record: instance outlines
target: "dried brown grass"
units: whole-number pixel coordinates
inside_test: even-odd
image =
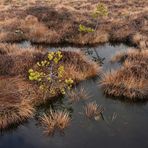
[[[44,133],[48,135],[54,134],[54,132],[56,129],[63,130],[69,126],[71,119],[69,113],[66,111],[54,111],[50,110],[49,115],[44,114],[42,118],[41,116],[41,122],[44,128]]]
[[[66,95],[69,100],[69,101],[73,103],[73,102],[77,102],[81,100],[86,100],[90,98],[91,97],[88,91],[82,87],[78,89],[75,88],[67,92]]]
[[[0,44],[0,103],[1,113],[0,128],[5,128],[10,126],[15,123],[18,123],[25,120],[30,117],[34,113],[30,114],[33,109],[33,107],[39,105],[43,103],[47,100],[53,99],[54,97],[58,95],[58,94],[54,95],[54,96],[49,94],[45,95],[39,88],[36,84],[31,83],[28,79],[28,70],[31,68],[35,68],[37,62],[46,59],[48,54],[47,51],[43,51],[39,49],[35,48],[20,48],[19,46],[8,44]],[[93,62],[87,61],[87,59],[82,53],[78,52],[62,51],[63,56],[62,63],[64,66],[66,71],[65,75],[65,79],[67,77],[72,77],[77,82],[81,80],[83,80],[89,77],[92,77],[97,75],[96,65]],[[69,64],[71,65],[76,68],[74,70],[69,76],[70,71],[70,67],[67,66]],[[58,125],[61,129],[63,125]],[[25,102],[27,106],[25,106],[23,102]],[[59,123],[60,124],[60,121],[58,121]],[[8,109],[8,114],[7,112]],[[6,117],[5,115],[6,112]],[[63,119],[58,119],[61,120]]]
[[[89,44],[104,43],[109,41],[118,42],[127,42],[131,44],[136,45],[142,49],[148,47],[147,30],[148,21],[147,20],[147,16],[148,8],[147,10],[148,2],[146,1],[128,1],[118,0],[102,1],[108,8],[109,12],[109,16],[104,19],[100,19],[97,30],[95,34],[89,33],[79,33],[78,28],[79,24],[83,24],[90,27],[94,27],[97,21],[92,21],[91,15],[95,8],[98,2],[90,0],[71,1],[61,1],[57,0],[53,1],[35,1],[33,2],[18,2],[13,1],[9,4],[8,2],[5,6],[2,2],[1,6],[0,25],[1,30],[0,33],[0,41],[6,42],[7,41],[16,42],[14,41],[29,40],[32,42],[41,43],[62,43],[85,44]]]
[[[34,109],[28,102],[23,100],[23,102],[22,100],[19,104],[11,105],[9,103],[8,107],[5,103],[5,106],[1,106],[0,111],[0,129],[6,129],[12,126],[12,125],[21,123],[25,121],[29,118],[33,117],[34,113]]]
[[[101,115],[103,113],[104,109],[102,106],[96,104],[98,103],[95,102],[89,102],[91,103],[87,103],[84,107],[84,112],[86,116],[87,117],[91,119],[92,118],[94,118]]]
[[[14,76],[21,75],[27,77],[28,75],[28,71],[29,69],[34,67],[34,66],[38,61],[42,61],[43,59],[47,58],[47,53],[46,51],[42,51],[42,49],[32,48],[28,48],[22,49],[19,47],[15,45],[7,44],[0,44],[0,75],[5,75]],[[76,52],[78,51],[73,52],[69,51],[62,51],[63,57],[62,62],[65,68],[66,74],[65,72],[65,77],[70,77],[73,79],[77,81],[83,80],[90,77],[96,76],[100,71],[101,70],[99,66],[94,62],[93,62],[86,57],[82,52]]]
[[[84,53],[79,51],[72,52],[70,51],[64,51],[62,52],[63,54],[63,62],[65,66],[65,77],[70,77],[75,80],[77,81],[84,80],[87,78],[92,77],[99,75],[99,74],[101,71],[101,67],[97,64],[84,55]]]
[[[133,34],[132,40],[133,44],[137,45],[138,47],[142,49],[146,49],[148,46],[148,40],[146,36],[141,34],[137,32],[134,36]]]
[[[127,100],[138,101],[146,100],[148,96],[148,64],[147,66],[148,60],[148,50],[146,50],[138,51],[133,49],[133,50],[128,51],[127,53],[119,54],[114,58],[114,61],[120,61],[122,58],[123,65],[121,68],[113,72],[104,74],[103,78],[102,79],[101,84],[103,88],[105,94],[117,97],[122,97]]]
[[[16,76],[21,75],[27,77],[28,73],[27,72],[30,68],[34,66],[35,63],[41,59],[42,59],[42,58],[44,54],[43,54],[40,52],[22,51],[21,54],[16,55],[14,54],[8,54],[2,55],[1,53],[0,58],[0,75],[12,76]]]

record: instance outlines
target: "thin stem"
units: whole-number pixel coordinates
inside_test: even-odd
[[[97,22],[95,27],[95,31],[93,32],[96,32],[97,28],[98,28],[99,20],[97,17]]]

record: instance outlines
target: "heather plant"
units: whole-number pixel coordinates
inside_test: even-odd
[[[64,78],[65,68],[64,70],[64,65],[62,64],[62,60],[63,56],[61,51],[56,51],[58,52],[49,52],[48,55],[47,59],[44,60],[36,63],[36,70],[32,69],[29,69],[29,80],[35,82],[38,86],[39,84],[39,88],[47,94],[55,95],[60,93],[65,94],[66,89],[71,89],[72,86],[74,82],[71,78]]]

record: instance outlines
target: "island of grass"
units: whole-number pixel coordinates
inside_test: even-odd
[[[64,68],[64,73],[61,79],[54,79],[53,83],[50,83],[52,89],[54,88],[55,93],[45,93],[43,89],[40,88],[41,85],[38,85],[38,81],[32,81],[32,76],[36,80],[36,75],[32,74],[30,78],[29,75],[30,69],[31,69],[37,72],[39,67],[37,63],[45,60],[49,61],[49,57],[50,52],[36,48],[20,48],[19,46],[10,44],[0,44],[0,103],[0,111],[1,109],[0,116],[0,128],[7,128],[15,123],[19,123],[33,116],[35,111],[34,107],[39,105],[58,96],[62,94],[61,90],[61,86],[65,88],[65,80],[67,80],[66,83],[69,83],[69,77],[74,83],[73,85],[80,81],[84,80],[88,78],[97,76],[100,71],[100,66],[95,63],[85,56],[83,52],[77,51],[64,51],[52,52],[53,54],[60,53],[62,56],[60,63]],[[47,71],[47,66],[46,68],[44,64],[44,70],[42,73]],[[52,66],[53,70],[57,71],[56,67]],[[58,80],[62,80],[59,83]],[[41,84],[46,84],[45,82]],[[55,64],[57,64],[55,60]]]
[[[121,68],[118,69],[114,71],[107,73],[104,74],[101,81],[101,85],[103,89],[104,93],[110,96],[119,97],[124,99],[127,101],[144,101],[148,99],[148,50],[145,50],[139,51],[136,49],[130,49],[129,51],[121,53],[119,53],[113,57],[112,62],[121,62],[122,64]]]

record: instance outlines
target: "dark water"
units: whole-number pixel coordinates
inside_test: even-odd
[[[93,79],[82,82],[77,86],[78,88],[83,86],[91,95],[92,97],[86,101],[82,100],[80,102],[73,104],[69,104],[66,97],[64,98],[59,98],[56,102],[52,103],[55,108],[60,108],[63,106],[69,108],[72,112],[72,121],[70,127],[66,129],[63,133],[56,132],[53,136],[48,137],[44,135],[42,127],[38,124],[38,120],[32,119],[25,123],[17,127],[16,129],[5,132],[2,133],[0,137],[0,148],[84,148],[121,148],[148,148],[148,104],[146,103],[135,104],[123,102],[118,100],[114,100],[110,98],[106,98],[103,94],[98,84],[99,78]],[[102,46],[96,47],[98,54],[101,58],[105,58],[103,62],[104,70],[109,70],[111,66],[116,68],[119,66],[110,65],[109,61],[112,55],[113,55],[118,51],[124,51],[128,48],[124,45],[112,46],[108,44]],[[95,101],[100,105],[104,106],[105,110],[103,114],[104,118],[98,121],[92,120],[87,119],[83,114],[83,107],[85,104],[85,102]],[[48,108],[49,104],[45,105],[47,106],[42,106],[39,110],[40,113]],[[116,118],[112,119],[115,114]],[[94,51],[93,54],[96,58]]]

